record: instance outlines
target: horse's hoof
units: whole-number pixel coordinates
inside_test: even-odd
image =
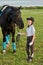
[[[3,50],[2,53],[5,54],[6,54],[6,50]]]
[[[16,54],[16,52],[17,51],[13,50],[13,54]]]

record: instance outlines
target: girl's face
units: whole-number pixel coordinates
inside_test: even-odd
[[[33,23],[32,22],[31,20],[28,20],[28,24],[29,26]]]

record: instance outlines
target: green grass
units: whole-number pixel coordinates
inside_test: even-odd
[[[7,48],[7,52],[4,56],[1,52],[2,50],[2,34],[0,29],[0,65],[43,65],[43,9],[33,9],[29,10],[30,9],[26,10],[21,10],[22,14],[22,16],[25,26],[23,30],[21,30],[19,31],[26,32],[27,23],[26,20],[27,17],[33,16],[35,19],[34,25],[36,29],[36,37],[35,41],[34,50],[35,55],[33,60],[34,61],[30,63],[29,61],[29,64],[26,60],[27,56],[26,51],[26,36],[21,36],[20,39],[19,43],[17,45],[17,50],[15,55],[13,54],[12,53],[12,47],[10,46],[8,50]]]

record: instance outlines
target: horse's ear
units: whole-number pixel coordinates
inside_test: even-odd
[[[20,10],[22,7],[21,5],[18,9]]]

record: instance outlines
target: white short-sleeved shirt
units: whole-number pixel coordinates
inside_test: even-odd
[[[26,30],[27,36],[33,36],[35,33],[35,29],[33,25],[32,25],[28,27],[27,28]]]

